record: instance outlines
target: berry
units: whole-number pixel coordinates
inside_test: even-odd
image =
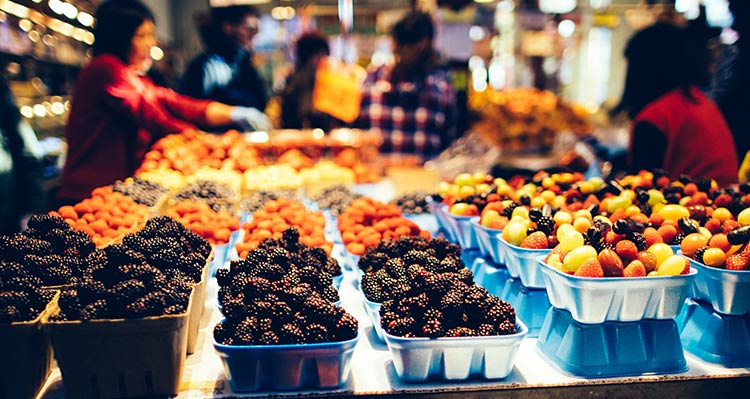
[[[537,231],[525,237],[522,241],[520,247],[524,248],[533,249],[547,249],[548,247],[547,233],[541,231]]]
[[[643,263],[639,260],[634,260],[627,265],[623,271],[623,277],[642,277],[646,276],[646,269]]]
[[[636,246],[632,241],[628,240],[623,240],[618,242],[615,246],[615,250],[618,255],[623,259],[631,260],[637,258],[638,250]]]
[[[597,258],[590,258],[583,262],[583,264],[575,271],[574,275],[580,277],[604,277],[604,271]]]
[[[652,245],[656,243],[664,242],[662,235],[658,231],[652,227],[647,227],[642,234],[642,236],[646,242],[646,247],[650,247]]]

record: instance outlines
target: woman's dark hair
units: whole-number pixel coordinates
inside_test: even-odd
[[[93,55],[111,54],[116,56],[126,63],[128,62],[128,54],[130,50],[133,37],[138,27],[146,21],[154,21],[154,17],[150,9],[139,0],[107,0],[100,5],[96,12],[96,24],[94,29],[95,41],[93,45]]]
[[[222,27],[225,22],[234,25],[241,24],[247,16],[260,16],[259,12],[256,7],[248,5],[238,5],[222,7],[212,8],[209,16],[197,22],[199,34],[205,47],[210,50],[221,54],[235,52],[236,46],[232,39],[225,34]]]
[[[434,26],[431,16],[427,13],[415,11],[411,11],[404,16],[393,28],[392,33],[393,37],[398,44],[413,44],[418,42],[423,39],[427,39],[432,40],[434,36]]]
[[[679,88],[691,99],[689,88],[693,85],[702,85],[708,81],[708,71],[700,56],[704,50],[691,45],[690,37],[685,30],[666,23],[658,23],[636,33],[629,41],[624,52],[628,62],[624,91],[619,104],[613,109],[612,113],[626,112],[630,118],[634,118],[645,106],[672,90]]]
[[[312,31],[303,34],[298,39],[296,43],[296,60],[295,60],[297,67],[301,67],[307,64],[312,57],[320,54],[329,55],[330,51],[327,37],[321,33],[316,31]]]

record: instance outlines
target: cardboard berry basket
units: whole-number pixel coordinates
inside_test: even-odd
[[[48,337],[41,329],[41,319],[50,309],[50,305],[35,319],[31,321],[0,324],[0,350],[4,359],[0,363],[0,398],[15,399],[33,399],[50,373],[52,361],[52,348]],[[56,302],[59,293],[57,293],[50,303]]]
[[[201,281],[193,285],[193,289],[190,300],[191,304],[188,314],[188,332],[186,352],[188,354],[194,353],[197,346],[201,320],[205,306],[206,294],[210,268],[215,253],[213,247],[202,270]]]
[[[58,307],[41,318],[42,327],[50,338],[61,373],[67,398],[85,399],[132,398],[177,395],[184,365],[188,334],[189,316],[193,304],[191,299],[186,312],[178,315],[155,316],[138,319],[118,319],[52,322],[49,318],[60,311]]]

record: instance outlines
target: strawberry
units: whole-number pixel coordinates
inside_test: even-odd
[[[719,219],[711,218],[706,222],[704,227],[709,230],[712,234],[716,234],[722,231],[721,221]]]
[[[684,186],[683,191],[686,195],[692,196],[698,192],[698,188],[696,184],[694,183],[689,183]]]
[[[625,261],[629,261],[637,258],[638,254],[638,250],[636,246],[632,241],[628,240],[621,240],[616,244],[615,249],[616,253]]]
[[[640,260],[634,260],[628,264],[623,271],[623,277],[642,277],[646,276],[646,269],[644,265]]]
[[[536,231],[523,239],[520,246],[521,248],[534,249],[548,249],[548,239],[545,233],[540,231]]]
[[[741,227],[741,224],[734,220],[730,219],[726,220],[725,220],[722,226],[722,230],[725,234],[737,228]]]
[[[721,195],[717,196],[714,202],[715,207],[727,207],[731,204],[732,200],[731,196],[727,194],[719,194]]]
[[[600,262],[595,258],[589,258],[575,271],[574,275],[580,277],[595,277],[599,278],[604,277],[604,271],[601,266]]]
[[[609,230],[605,235],[604,239],[606,243],[613,245],[625,238],[625,235],[619,234],[614,233],[612,230]]]
[[[657,230],[652,227],[649,227],[644,230],[642,234],[646,241],[648,247],[656,243],[660,243],[664,242],[663,237],[659,234]]]
[[[731,255],[726,258],[725,267],[728,270],[748,270],[750,265],[750,247],[748,244],[744,244],[738,251]]]
[[[655,226],[661,226],[664,220],[658,213],[655,212],[650,215],[649,220],[650,223]]]
[[[665,176],[661,176],[656,180],[655,185],[660,188],[664,188],[668,186],[670,184],[670,180],[669,177]]]
[[[669,243],[673,241],[677,234],[677,230],[674,226],[670,225],[663,225],[656,231],[661,235],[663,242]]]

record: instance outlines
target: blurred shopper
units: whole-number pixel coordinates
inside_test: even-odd
[[[34,132],[28,124],[20,118],[19,112],[12,95],[4,79],[0,78],[0,234],[8,234],[18,231],[30,214],[42,211],[44,207],[43,178],[40,147]]]
[[[204,52],[191,61],[182,80],[180,93],[197,98],[209,99],[232,105],[251,107],[261,110],[265,109],[268,99],[265,84],[252,62],[253,58],[252,48],[253,40],[259,30],[259,14],[256,8],[246,5],[212,8],[210,21],[199,29],[206,48]]]
[[[281,119],[282,127],[286,129],[302,129],[319,128],[327,131],[333,128],[334,118],[313,109],[312,96],[318,66],[323,59],[328,56],[330,52],[327,37],[320,32],[308,32],[299,37],[296,44],[295,69],[289,77],[281,96]]]
[[[750,149],[750,119],[747,114],[750,109],[750,0],[730,0],[729,5],[734,21],[732,27],[739,35],[738,40],[732,45],[727,47],[722,54],[717,71],[712,84],[712,97],[722,112],[733,135],[737,153],[738,159],[742,160]]]
[[[456,95],[450,84],[448,74],[440,68],[437,54],[433,47],[434,29],[430,15],[422,12],[410,12],[394,26],[392,33],[394,44],[395,65],[378,67],[369,73],[365,83],[359,118],[354,124],[358,127],[382,132],[384,141],[381,151],[417,154],[426,157],[434,157],[452,142],[456,134]]]
[[[156,44],[154,19],[150,10],[139,0],[109,0],[102,3],[96,12],[95,42],[93,46],[94,57],[79,75],[65,132],[69,150],[62,176],[62,183],[59,195],[61,202],[74,202],[88,196],[92,189],[132,175],[141,162],[150,145],[164,135],[203,126],[222,126],[234,123],[243,126],[265,129],[269,122],[261,112],[253,108],[233,107],[210,100],[198,100],[178,94],[171,90],[154,84],[144,75],[151,65],[150,49]]]
[[[696,88],[708,80],[707,72],[689,43],[689,38],[684,30],[671,25],[658,23],[635,34],[628,43],[625,52],[628,63],[625,85],[621,100],[614,112],[625,111],[632,120],[633,125],[628,160],[629,167],[633,173],[643,169],[663,168],[675,179],[682,173],[695,178],[709,177],[717,180],[720,185],[734,183],[737,179],[737,159],[731,134],[718,108]]]

